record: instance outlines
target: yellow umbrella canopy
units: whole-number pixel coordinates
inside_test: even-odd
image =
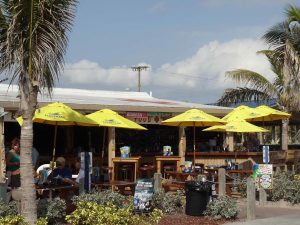
[[[163,126],[164,125],[173,126],[210,126],[224,124],[226,123],[226,121],[206,113],[200,110],[196,109],[192,109],[187,111],[169,119],[162,121]]]
[[[119,128],[131,129],[140,130],[147,130],[147,129],[132,121],[120,115],[116,112],[109,109],[103,109],[85,116],[89,117],[88,118],[93,120],[96,122],[98,126],[110,127]],[[105,133],[104,131],[103,140],[103,146],[104,148]]]
[[[187,111],[169,119],[162,121],[163,126],[164,125],[175,126],[192,126],[193,128],[193,141],[194,161],[194,166],[195,164],[195,160],[196,156],[195,151],[196,151],[195,142],[195,128],[196,126],[201,127],[205,126],[222,125],[226,123],[226,121],[206,113],[200,110],[196,109],[191,109]]]
[[[94,121],[100,126],[110,127],[121,128],[133,129],[140,130],[147,130],[147,129],[132,121],[121,116],[116,112],[113,111],[109,109],[103,109],[96,112],[86,115],[86,117]]]
[[[54,141],[53,146],[53,151],[52,162],[54,162],[55,156],[56,141],[57,133],[57,127],[58,125],[67,126],[73,125],[86,126],[96,126],[96,122],[86,117],[80,113],[72,109],[68,106],[62,103],[56,102],[57,103],[52,103],[42,107],[36,110],[33,118],[33,122],[41,123],[46,124],[55,125]],[[23,122],[23,121],[22,117],[18,117],[17,120],[18,121],[21,126]]]
[[[89,126],[97,126],[96,122],[90,119],[66,105],[62,103],[56,102],[57,103],[52,103],[40,108],[36,110],[33,118],[33,122],[34,122],[53,125],[59,125],[66,126],[70,125]],[[22,117],[18,117],[17,120],[20,125],[22,125],[23,121]]]
[[[246,106],[243,105],[236,108],[221,119],[228,121],[237,121],[246,120],[248,121],[254,119],[262,119],[262,118],[267,116],[267,114],[268,113]]]
[[[207,128],[202,131],[222,132],[233,132],[248,133],[265,132],[269,132],[269,130],[268,130],[252,124],[246,121],[231,121],[224,125],[218,125]]]
[[[291,116],[291,114],[277,110],[267,106],[263,105],[256,108],[255,109],[264,114],[266,114],[267,115],[261,118],[253,118],[248,121],[271,121],[280,120],[288,118],[292,117]]]

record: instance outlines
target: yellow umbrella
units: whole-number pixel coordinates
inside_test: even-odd
[[[96,122],[88,118],[76,111],[72,109],[68,106],[62,103],[61,103],[55,102],[57,103],[52,103],[42,107],[36,110],[33,118],[33,122],[41,123],[46,124],[55,125],[54,141],[53,146],[53,151],[52,162],[54,162],[55,154],[56,143],[57,131],[57,127],[58,125],[67,126],[73,125],[86,126],[97,126]],[[18,121],[21,126],[23,122],[23,121],[22,117],[18,117],[17,120]]]
[[[121,128],[130,129],[143,130],[147,130],[147,129],[132,121],[121,116],[116,112],[109,109],[103,109],[85,116],[89,118],[96,122],[99,126],[110,127]],[[103,138],[103,147],[104,145],[105,135],[105,131],[104,133]],[[103,151],[102,154],[104,153]]]
[[[226,121],[206,113],[200,110],[196,109],[192,109],[169,119],[162,121],[163,126],[164,125],[175,126],[192,126],[193,128],[193,140],[194,160],[194,165],[196,156],[195,151],[196,151],[195,142],[195,127],[197,126],[202,127],[200,126],[205,126],[222,125],[226,123]]]
[[[269,132],[269,130],[256,126],[248,122],[244,121],[231,121],[224,125],[218,125],[207,128],[202,131],[224,132],[237,132],[246,133],[265,132]]]
[[[147,130],[147,129],[132,121],[121,116],[116,112],[113,111],[109,109],[103,109],[96,112],[86,115],[86,117],[94,121],[100,126],[110,127],[121,128],[133,129],[140,130]]]
[[[263,105],[256,108],[255,109],[264,114],[268,114],[267,115],[261,118],[254,118],[249,121],[271,121],[280,120],[288,118],[292,117],[291,116],[291,114],[277,110],[267,106]]]
[[[251,120],[255,118],[258,119],[262,119],[262,118],[267,116],[267,114],[268,113],[246,106],[243,105],[236,108],[221,119],[228,121],[236,121],[247,120],[247,121]]]

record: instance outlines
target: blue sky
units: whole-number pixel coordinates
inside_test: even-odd
[[[74,26],[70,36],[69,48],[66,57],[66,68],[58,86],[92,89],[125,90],[136,90],[137,78],[136,73],[130,70],[131,66],[141,64],[149,65],[152,69],[142,73],[142,91],[152,91],[155,97],[206,103],[217,101],[225,88],[236,86],[232,82],[225,80],[224,73],[228,70],[240,68],[247,68],[263,73],[272,78],[267,62],[262,56],[258,56],[255,52],[266,47],[260,38],[269,27],[284,19],[284,10],[288,4],[296,4],[296,1],[274,0],[185,0],[167,0],[163,1],[137,0],[81,0],[78,6]]]

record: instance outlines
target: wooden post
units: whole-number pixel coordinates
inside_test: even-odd
[[[181,157],[180,161],[180,165],[184,165],[185,161],[186,147],[186,139],[185,128],[183,127],[179,127],[179,147],[178,145],[179,152],[179,156]]]
[[[113,164],[112,159],[115,158],[115,128],[110,128],[112,127],[108,128],[108,165],[109,167],[113,167]]]
[[[255,184],[253,178],[249,177],[247,179],[247,220],[254,220],[256,218],[255,213]]]
[[[162,177],[161,173],[155,173],[154,176],[154,191],[155,193],[159,191],[161,188],[162,190]]]
[[[218,195],[221,196],[225,196],[226,194],[226,180],[225,169],[223,168],[219,168],[218,171]]]
[[[265,190],[263,189],[259,189],[259,205],[263,205],[262,206],[266,205],[267,199],[267,194]]]

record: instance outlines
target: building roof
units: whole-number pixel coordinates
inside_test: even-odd
[[[200,109],[208,113],[211,113],[215,115],[222,116],[226,114],[232,110],[232,108],[201,104],[155,98],[145,92],[128,92],[114,91],[92,90],[61,88],[54,88],[52,96],[49,96],[46,92],[39,94],[38,99],[39,106],[47,104],[51,102],[61,102],[66,104],[76,110],[90,112],[105,108],[109,108],[118,111],[133,111],[156,112],[182,112],[189,109],[194,108]],[[0,106],[4,107],[7,110],[17,110],[19,106],[19,93],[18,86],[14,85],[0,84]]]

